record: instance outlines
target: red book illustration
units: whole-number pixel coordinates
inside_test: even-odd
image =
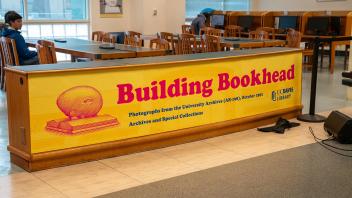
[[[59,119],[53,120],[47,122],[46,129],[64,133],[67,134],[72,134],[81,133],[87,131],[92,131],[106,127],[118,125],[119,123],[115,117],[108,115],[98,115],[103,105],[103,101],[102,96],[97,89],[89,86],[76,86],[65,91],[59,95],[56,102],[58,107],[67,117]]]

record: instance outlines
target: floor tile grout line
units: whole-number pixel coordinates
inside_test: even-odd
[[[172,160],[182,163],[182,164],[190,167],[191,168],[196,169],[192,172],[189,172],[184,174],[176,175],[178,176],[173,176],[161,179],[161,180],[168,179],[179,176],[195,172],[201,171],[201,169],[197,167],[195,167],[179,160],[172,157],[167,156],[162,153],[157,151],[158,149],[154,150],[146,151],[144,152],[157,152],[157,154]],[[139,181],[143,184],[147,184],[152,183],[154,182],[148,182],[146,183],[124,173],[123,173],[117,169],[113,167],[110,167],[111,166],[107,165],[108,166],[113,169],[114,169],[122,173],[123,174],[133,178],[137,180],[138,181]],[[159,179],[158,181],[160,181]]]
[[[209,142],[205,142],[208,144],[210,144],[217,147],[221,149],[235,154],[240,155],[246,159],[242,159],[244,160],[252,158],[257,157],[264,155],[278,152],[294,148],[310,144],[312,143],[306,143],[302,145],[297,145],[293,146],[280,143],[275,143],[278,144],[281,146],[285,146],[289,148],[287,148],[283,149],[269,152],[269,153],[260,154],[255,156],[252,156],[248,158],[245,157],[248,157],[248,156],[242,154],[229,149],[228,149],[221,147],[218,146]],[[240,159],[239,161],[241,161]]]
[[[107,164],[106,164],[100,160],[98,160],[99,163],[119,173],[125,176],[126,176],[131,179],[137,182],[142,185],[145,183],[141,181],[121,171],[115,168],[110,166]]]
[[[66,194],[53,186],[49,183],[39,177],[32,173],[28,173],[32,175],[39,180],[46,184],[53,189],[58,192],[65,197],[70,198],[70,196],[66,195]]]
[[[186,162],[180,160],[176,158],[167,156],[167,155],[162,152],[160,152],[161,155],[171,158],[177,161],[187,165],[195,169],[195,171],[193,172],[185,173],[188,174],[204,170],[211,168],[218,167],[216,166],[220,166],[230,163],[236,162],[238,161],[227,162],[223,164],[218,165],[211,167],[203,168],[195,166],[193,164]],[[240,156],[245,158],[247,156],[240,155]],[[226,152],[233,153],[235,152],[228,151]],[[216,147],[218,146],[212,145],[210,146]],[[245,159],[240,159],[242,160],[237,160],[240,161]],[[221,149],[224,151],[227,151],[223,149]],[[235,154],[237,154],[236,152]]]
[[[195,172],[202,170],[198,167],[194,167],[192,164],[188,164],[187,162],[184,162],[176,158],[172,157],[169,156],[160,151],[156,151],[159,152],[157,153],[165,157],[172,159],[185,165],[190,166],[190,167],[195,169],[194,173]]]

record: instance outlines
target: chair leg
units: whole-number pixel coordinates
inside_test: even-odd
[[[4,90],[5,83],[4,72],[5,71],[1,70],[0,79],[0,90]]]
[[[323,68],[323,64],[324,52],[324,44],[322,44],[321,47],[321,54],[320,67]]]
[[[350,46],[348,45],[345,46],[344,62],[344,70],[348,70],[347,65],[347,59],[349,56],[348,48],[349,50]]]

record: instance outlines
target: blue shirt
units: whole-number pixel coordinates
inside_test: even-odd
[[[196,17],[198,18],[196,18],[192,21],[191,26],[194,31],[195,34],[198,35],[199,35],[200,31],[201,28],[205,26],[206,18],[203,14],[200,14]]]

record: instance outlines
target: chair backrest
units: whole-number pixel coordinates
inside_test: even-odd
[[[249,32],[249,38],[256,39],[261,39],[261,40],[265,39],[269,39],[269,33],[265,31],[260,30],[258,31],[253,31]]]
[[[241,37],[241,31],[242,27],[234,25],[229,25],[225,27],[225,32],[224,36],[227,37]]]
[[[5,65],[19,66],[19,60],[16,45],[16,43],[14,39],[12,39],[5,37],[1,37],[0,39],[1,47],[3,52]]]
[[[291,30],[289,31],[288,32],[286,37],[287,47],[297,48],[300,48],[301,38],[302,40],[302,35],[299,31]]]
[[[218,29],[211,29],[208,31],[208,35],[217,36],[221,36],[219,37],[223,36],[223,34],[222,30]]]
[[[181,54],[181,42],[180,35],[178,34],[176,35],[174,35],[173,41],[172,45],[174,46],[174,54]]]
[[[39,63],[42,64],[53,64],[57,63],[56,52],[55,48],[55,44],[53,42],[45,40],[38,40],[38,44],[36,46],[38,54]]]
[[[257,28],[257,31],[264,31],[270,33],[270,39],[275,39],[276,38],[275,33],[276,33],[275,28],[269,27],[261,27]]]
[[[130,45],[136,47],[142,47],[142,42],[143,44],[141,37],[142,34],[137,32],[131,31],[127,31],[125,35],[124,42],[125,45]]]
[[[184,25],[186,24],[182,25],[182,33],[185,34],[194,34],[194,30],[193,30],[191,25]]]
[[[112,43],[116,43],[116,37],[112,35],[109,33],[104,33],[102,37],[102,42]]]
[[[163,39],[167,40],[170,43],[168,44],[172,46],[168,48],[171,49],[174,53],[175,51],[176,45],[175,47],[177,40],[178,42],[178,36],[173,34],[174,33],[164,32],[160,32],[160,38]]]
[[[163,39],[155,38],[157,39],[154,39],[150,40],[150,48],[155,49],[161,49],[168,50],[170,49],[169,42],[167,40]]]
[[[5,79],[5,73],[4,69],[5,67],[5,63],[3,51],[1,46],[1,42],[0,44],[0,89],[2,90],[4,89]]]
[[[200,30],[200,35],[206,34],[210,34],[211,31],[216,29],[212,27],[202,27]]]
[[[216,52],[221,51],[220,44],[220,38],[219,36],[207,35],[206,34],[202,36],[202,46],[203,52]]]
[[[125,36],[124,40],[124,44],[126,45],[130,45],[134,47],[142,47],[142,40],[136,36],[136,37]]]
[[[133,31],[128,31],[125,33],[132,37],[136,37],[137,36],[139,38],[141,38],[142,33],[137,32]]]
[[[197,48],[197,42],[196,37],[192,34],[181,34],[179,42],[179,54],[192,54],[196,52],[195,48]]]
[[[160,38],[167,40],[167,41],[171,42],[172,39],[173,41],[173,35],[174,37],[173,33],[165,32],[160,32],[159,36],[160,34]]]
[[[93,32],[92,33],[92,39],[90,40],[95,41],[101,42],[103,38],[103,35],[106,33],[102,31],[95,31]]]
[[[1,44],[1,41],[0,43],[0,64],[1,68],[3,68],[5,65],[5,58]],[[2,71],[2,69],[0,70]]]

